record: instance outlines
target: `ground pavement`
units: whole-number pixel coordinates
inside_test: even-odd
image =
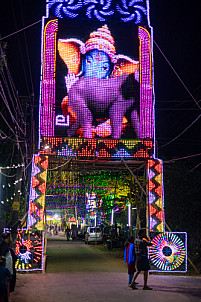
[[[156,275],[150,274],[148,284],[154,289],[151,291],[145,291],[142,289],[143,285],[143,275],[138,276],[138,283],[139,281],[138,290],[133,290],[129,288],[127,284],[128,278],[126,266],[122,258],[124,252],[115,250],[111,252],[106,249],[103,245],[97,247],[92,245],[88,246],[81,242],[67,242],[64,238],[56,237],[48,239],[48,254],[47,271],[44,275],[40,273],[36,274],[18,274],[15,292],[11,294],[11,302],[62,302],[66,301],[75,302],[123,302],[139,301],[160,302],[167,302],[171,301],[176,302],[192,302],[201,300],[201,277],[196,277],[168,275]]]

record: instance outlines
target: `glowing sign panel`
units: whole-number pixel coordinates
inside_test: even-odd
[[[113,23],[101,25],[96,23],[78,22],[60,19],[51,20],[45,19],[43,45],[43,66],[41,95],[40,133],[42,137],[73,137],[90,139],[95,138],[128,139],[154,139],[153,101],[152,74],[151,45],[151,37],[149,31],[143,27],[132,24]],[[52,3],[52,7],[58,6],[58,2]]]
[[[43,243],[44,239],[43,236],[43,232],[36,231],[22,230],[18,230],[16,242],[16,247],[15,251],[17,258],[16,265],[15,265],[17,270],[20,271],[25,271],[42,270],[43,268]]]

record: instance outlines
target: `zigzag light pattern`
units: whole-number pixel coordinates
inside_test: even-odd
[[[148,167],[148,185],[149,207],[149,225],[150,231],[153,231],[164,232],[164,211],[163,192],[162,161],[158,159],[149,159],[147,169]]]
[[[32,165],[31,184],[30,189],[29,202],[28,219],[27,224],[27,228],[32,228],[43,231],[44,227],[44,214],[45,198],[46,184],[47,172],[48,164],[48,160],[47,156],[35,155],[33,156]]]
[[[65,138],[43,137],[41,144],[41,154],[63,156],[67,157],[72,156],[78,156],[83,159],[85,158],[89,159],[91,158],[106,159],[115,159],[128,158],[135,159],[150,158],[153,154],[153,140],[136,140],[122,139],[118,140],[102,139],[85,139],[69,138]],[[50,149],[44,149],[48,145]]]

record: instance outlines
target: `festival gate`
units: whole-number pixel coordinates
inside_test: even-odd
[[[95,180],[99,180],[97,187],[106,181],[107,185],[115,174],[117,184],[128,172],[132,180],[137,185],[138,195],[144,194],[146,202],[146,228],[153,241],[153,246],[149,249],[149,253],[152,270],[170,272],[185,272],[187,259],[186,242],[186,233],[165,232],[163,176],[163,167],[162,160],[155,158],[155,126],[153,64],[153,34],[149,18],[149,0],[143,0],[139,1],[83,0],[64,1],[60,0],[48,0],[46,6],[46,15],[42,20],[42,36],[41,40],[42,50],[39,119],[39,153],[33,156],[31,181],[30,188],[27,230],[19,231],[16,249],[18,256],[17,268],[23,270],[44,270],[44,236],[45,206],[56,204],[62,207],[69,206],[72,202],[68,196],[62,204],[63,195],[59,193],[62,189],[56,184],[56,180],[63,177],[64,182],[61,187],[69,189],[75,174],[79,175],[79,190],[84,187],[85,193],[79,195],[86,204],[86,188],[81,181],[92,181],[90,187],[95,186]],[[143,168],[146,173],[145,183],[140,182],[135,172]],[[112,201],[110,211],[117,211],[120,205]],[[89,207],[93,202],[93,189],[87,203]],[[108,194],[107,198],[111,198],[112,194],[117,198],[118,187],[115,192]],[[88,172],[98,170],[98,177],[91,173],[91,180]],[[68,171],[68,182],[63,172],[65,167]],[[121,192],[125,191],[125,185],[122,185]],[[137,211],[140,205],[136,200]],[[106,187],[101,187],[103,194]],[[51,193],[53,188],[58,191]],[[119,179],[115,173],[119,173]]]

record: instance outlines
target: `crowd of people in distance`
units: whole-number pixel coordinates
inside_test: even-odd
[[[77,239],[77,234],[78,236],[77,229],[76,228],[70,229],[68,226],[65,231],[67,241],[69,241],[71,237],[72,241],[76,241]]]
[[[64,228],[60,226],[57,226],[57,224],[53,225],[47,225],[47,232],[53,236],[54,236],[58,234],[58,232],[62,231],[63,233],[64,229]]]

